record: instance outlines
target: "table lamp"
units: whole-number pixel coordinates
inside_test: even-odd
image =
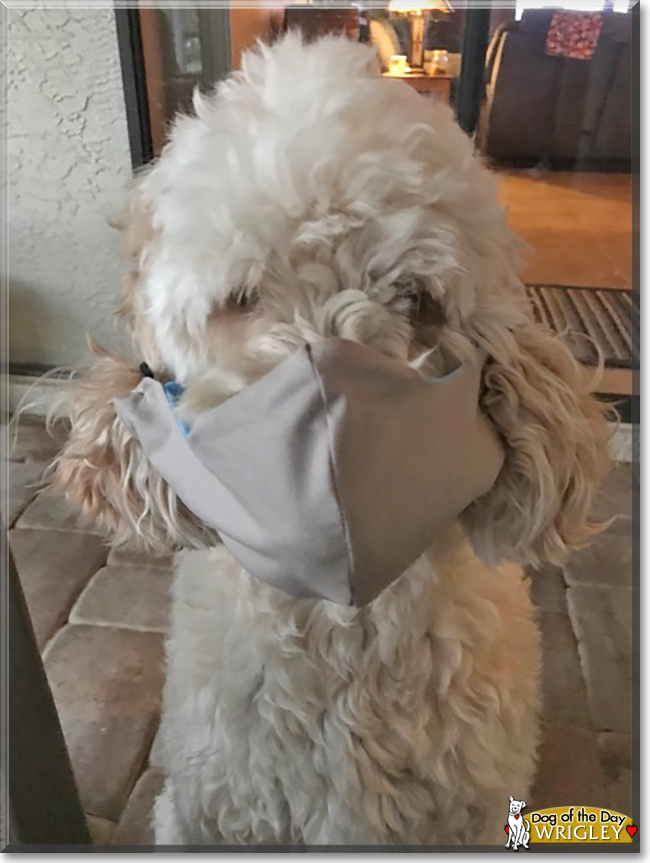
[[[388,8],[389,12],[403,14],[410,18],[411,32],[411,46],[408,60],[410,68],[414,70],[422,70],[424,55],[424,42],[426,13],[448,14],[454,10],[450,3],[445,0],[390,0]]]

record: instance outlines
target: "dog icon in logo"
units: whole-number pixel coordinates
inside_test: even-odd
[[[512,850],[517,850],[520,845],[527,849],[530,836],[530,823],[523,818],[522,811],[526,806],[525,801],[517,801],[511,795],[509,798],[509,805],[508,822],[506,828],[508,835],[508,839],[505,848],[512,847]]]

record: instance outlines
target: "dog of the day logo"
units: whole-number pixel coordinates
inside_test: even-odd
[[[523,814],[526,803],[510,797],[507,823],[504,827],[509,839],[504,847],[514,850],[521,848],[528,849],[529,843],[578,844],[631,844],[638,831],[638,827],[634,825],[631,817],[608,809],[584,806],[556,807]]]

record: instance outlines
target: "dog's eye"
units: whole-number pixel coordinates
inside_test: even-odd
[[[402,310],[407,312],[413,324],[417,326],[439,327],[444,325],[446,318],[444,311],[440,302],[432,297],[429,291],[422,281],[416,277],[406,277],[396,285],[395,301]]]
[[[446,323],[446,314],[441,302],[433,297],[428,291],[419,292],[417,304],[415,310],[415,318],[417,323],[422,326],[433,327],[443,327]]]
[[[395,300],[400,303],[407,306],[411,310],[418,307],[423,289],[417,278],[405,276],[395,284]]]
[[[250,310],[255,307],[259,300],[259,295],[257,290],[253,289],[246,290],[242,289],[232,292],[229,296],[227,302],[227,308],[236,309],[246,311]]]

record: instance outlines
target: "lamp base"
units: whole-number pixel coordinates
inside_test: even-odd
[[[411,17],[411,47],[408,60],[410,68],[415,71],[423,70],[424,50],[425,16],[421,14],[416,14]]]

